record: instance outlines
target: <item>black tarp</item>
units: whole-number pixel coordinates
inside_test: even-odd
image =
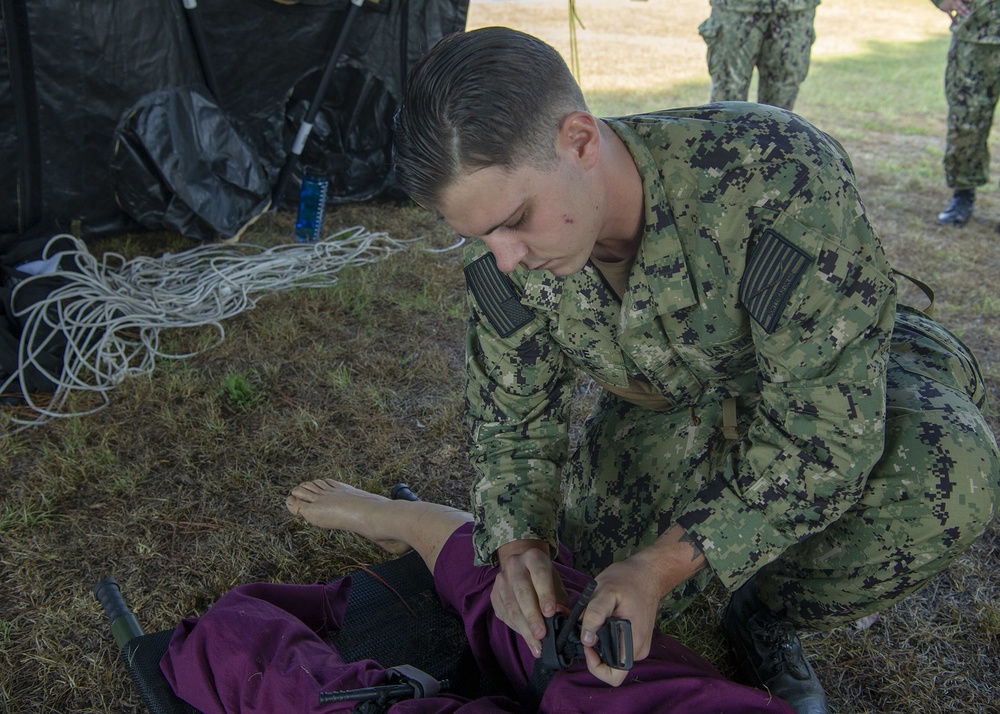
[[[190,12],[181,0],[0,0],[0,233],[70,232],[85,238],[145,228],[122,204],[135,205],[139,185],[162,170],[139,151],[124,169],[112,161],[130,127],[154,125],[142,113],[216,101],[218,122],[234,145],[244,142],[249,149],[245,174],[254,178],[258,169],[271,185],[275,182],[297,128],[335,44],[348,9],[347,0],[287,4],[273,0],[200,0],[196,6],[219,96],[211,97],[193,37]],[[366,2],[356,14],[343,53],[301,162],[301,168],[330,175],[332,201],[359,200],[393,190],[389,165],[390,122],[407,69],[441,36],[464,28],[468,0],[382,0],[377,4]],[[184,170],[183,147],[158,146],[150,154],[180,153]],[[142,168],[150,175],[137,178]]]

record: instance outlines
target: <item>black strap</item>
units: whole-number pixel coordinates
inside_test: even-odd
[[[561,656],[568,637],[578,625],[579,618],[590,599],[596,587],[596,581],[591,577],[567,618],[558,613],[554,616],[545,618],[546,634],[542,644],[542,658],[536,661],[526,695],[529,711],[537,712],[544,694],[556,671],[568,667],[572,660]]]
[[[535,663],[531,678],[530,678],[526,695],[526,703],[529,712],[537,712],[540,707],[542,699],[548,686],[557,670],[547,667],[540,658]]]

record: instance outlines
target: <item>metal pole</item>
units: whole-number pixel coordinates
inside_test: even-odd
[[[365,0],[351,0],[345,20],[332,53],[328,61],[318,87],[310,104],[281,170],[272,197],[272,206],[278,207],[297,165],[313,127],[313,123],[319,111],[321,104],[346,44],[350,28],[359,9]]]

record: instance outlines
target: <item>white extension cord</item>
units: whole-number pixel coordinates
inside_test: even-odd
[[[42,258],[60,263],[69,256],[78,268],[26,278],[14,288],[14,303],[19,289],[36,278],[59,276],[67,282],[17,314],[24,326],[20,340],[17,371],[0,384],[0,394],[7,394],[16,384],[35,416],[24,418],[7,409],[2,415],[17,428],[0,430],[0,438],[43,423],[54,417],[81,416],[99,411],[109,403],[108,392],[128,377],[152,373],[157,358],[183,359],[198,353],[170,354],[160,351],[160,330],[209,325],[218,331],[217,346],[225,337],[222,321],[254,307],[260,297],[292,288],[333,286],[342,267],[370,264],[406,249],[408,243],[354,226],[315,243],[284,244],[269,248],[245,244],[206,245],[156,258],[141,256],[128,260],[113,252],[96,259],[78,239],[65,235],[53,238],[71,239],[77,249],[48,255],[51,240]],[[35,361],[52,333],[64,335],[67,340],[61,374],[52,374]],[[24,387],[22,372],[31,365],[57,386],[45,405],[40,405]],[[73,391],[98,392],[103,399],[98,406],[84,411],[68,411],[64,403]]]

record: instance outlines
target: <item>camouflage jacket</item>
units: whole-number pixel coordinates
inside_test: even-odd
[[[820,0],[711,0],[711,7],[723,10],[758,13],[786,13],[812,9],[820,4]]]
[[[988,44],[1000,44],[1000,0],[966,0],[972,11],[970,15],[956,22],[951,28],[954,39],[968,42]],[[932,0],[938,8],[943,0]]]
[[[566,278],[520,268],[507,277],[494,270],[496,293],[470,292],[470,327],[467,338],[467,400],[472,462],[477,474],[472,493],[477,559],[486,564],[500,545],[518,538],[543,539],[555,546],[561,469],[567,458],[567,416],[578,367],[608,385],[627,387],[629,377],[648,381],[679,410],[741,394],[761,395],[750,431],[735,443],[726,466],[677,521],[699,542],[715,572],[729,585],[747,578],[748,563],[765,564],[793,543],[823,529],[854,503],[884,444],[886,353],[894,319],[895,288],[885,256],[855,189],[853,170],[840,144],[795,115],[773,107],[733,102],[607,121],[631,152],[644,181],[646,225],[623,302],[619,302],[592,266]],[[479,241],[466,253],[466,275],[493,260]]]

